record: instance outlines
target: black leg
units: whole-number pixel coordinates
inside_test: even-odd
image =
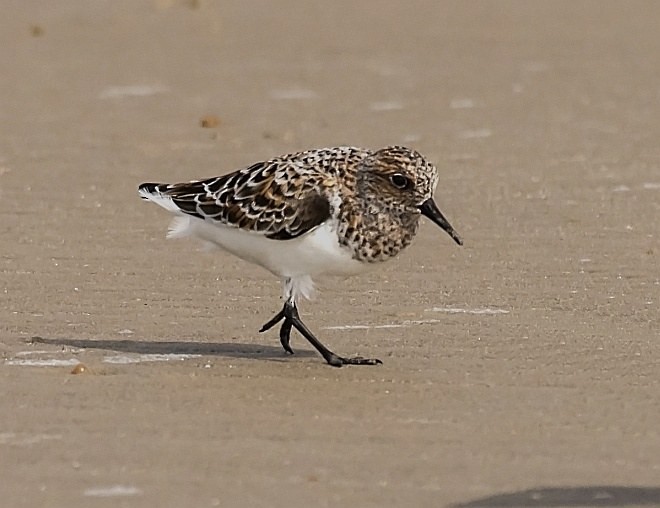
[[[284,320],[284,321],[280,329],[280,341],[285,351],[290,354],[294,354],[294,352],[290,346],[290,334],[292,327],[291,321],[285,314],[284,308],[274,316],[274,317],[261,327],[259,331],[261,333],[267,331],[281,321]]]
[[[283,309],[264,325],[260,328],[260,332],[266,331],[284,319],[280,332],[280,341],[286,352],[293,353],[289,343],[291,329],[294,328],[306,338],[324,358],[328,364],[336,367],[340,367],[344,365],[373,365],[382,364],[381,360],[358,357],[346,358],[338,356],[323,345],[306,326],[301,320],[296,305],[288,301],[284,305]]]
[[[259,332],[264,332],[268,330],[285,318],[284,307],[282,310],[278,312],[275,316],[262,326]]]
[[[290,354],[295,354],[289,344],[290,340],[290,334],[292,327],[292,323],[289,319],[285,319],[280,329],[280,341],[282,346],[286,352]]]

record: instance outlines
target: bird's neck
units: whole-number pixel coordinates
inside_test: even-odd
[[[410,244],[417,231],[419,223],[419,214],[405,209],[393,209],[385,203],[375,199],[369,200],[343,201],[337,213],[338,223],[337,232],[340,245],[348,247],[352,252],[355,259],[368,262],[381,262],[396,256],[399,252]]]

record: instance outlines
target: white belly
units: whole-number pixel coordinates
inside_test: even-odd
[[[281,277],[292,277],[313,276],[322,274],[351,275],[358,273],[366,268],[365,264],[353,259],[349,250],[339,245],[334,226],[330,221],[321,225],[308,234],[289,240],[272,240],[259,233],[254,233],[188,216],[180,216],[175,218],[170,228],[170,237],[195,236],[220,247],[241,258],[259,265]]]

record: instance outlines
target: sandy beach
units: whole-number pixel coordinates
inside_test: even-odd
[[[495,507],[660,506],[660,30],[660,3],[647,1],[381,1],[350,2],[139,0],[46,2],[9,1],[0,31],[0,296],[0,504],[7,507]],[[281,306],[279,282],[270,273],[220,251],[204,252],[196,242],[165,240],[169,214],[138,199],[137,184],[147,181],[177,182],[219,175],[277,155],[315,147],[351,145],[375,148],[393,144],[413,146],[436,164],[441,174],[435,200],[466,242],[462,248],[427,220],[412,246],[398,258],[355,278],[319,278],[317,299],[301,305],[303,320],[336,353],[381,358],[383,366],[331,368],[299,334],[292,337],[295,356],[284,355],[275,329],[262,335],[257,331]]]

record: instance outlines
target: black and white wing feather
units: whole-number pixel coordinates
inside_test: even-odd
[[[296,238],[310,231],[331,217],[331,207],[328,197],[331,193],[334,180],[319,172],[314,171],[304,164],[280,159],[265,162],[261,162],[224,176],[185,183],[167,184],[145,183],[139,186],[139,193],[145,199],[153,201],[172,212],[261,234],[271,239],[286,240]]]

